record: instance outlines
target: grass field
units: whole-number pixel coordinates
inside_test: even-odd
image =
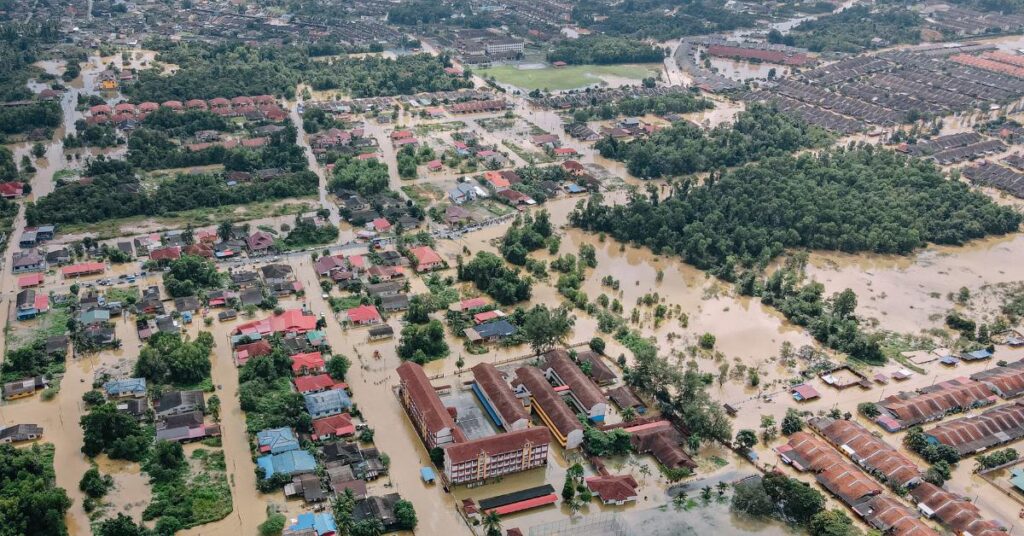
[[[478,70],[477,74],[486,77],[493,77],[500,83],[515,86],[527,91],[536,89],[559,90],[575,89],[598,83],[607,78],[624,78],[639,81],[646,77],[658,75],[662,68],[661,64],[624,64],[620,65],[575,65],[558,68],[547,67],[542,69],[520,69],[515,66],[507,65]]]

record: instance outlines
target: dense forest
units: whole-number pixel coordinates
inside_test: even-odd
[[[43,48],[44,44],[56,42],[59,37],[59,20],[55,19],[35,20],[21,23],[9,21],[0,23],[0,101],[24,100],[32,97],[32,91],[24,84],[32,75],[32,64],[39,59],[37,55]]]
[[[573,116],[575,122],[582,122],[597,118],[608,120],[620,116],[641,116],[649,113],[658,115],[690,113],[714,108],[714,102],[693,93],[671,93],[666,95],[652,96],[630,97],[617,102],[594,105],[588,108],[575,110]]]
[[[0,526],[0,534],[14,536],[66,536],[65,513],[73,504],[64,489],[56,487],[53,466],[54,451],[52,445],[36,445],[20,449],[5,444],[0,446],[0,518],[3,522]]]
[[[255,148],[236,147],[230,149],[217,145],[200,150],[191,150],[177,143],[165,131],[151,128],[147,119],[142,128],[133,132],[128,142],[128,161],[142,170],[168,169],[216,164],[223,164],[227,170],[252,172],[260,169],[277,168],[289,171],[299,171],[305,169],[307,163],[301,148],[296,143],[296,130],[290,125],[283,130],[269,135],[267,143],[261,147]]]
[[[783,38],[773,34],[771,41],[804,48],[817,52],[839,52],[856,53],[868,49],[907,43],[919,43],[923,18],[912,10],[896,6],[879,9],[865,5],[856,5],[848,8],[838,13],[813,20],[804,21]]]
[[[140,215],[155,216],[191,209],[274,200],[315,194],[318,183],[317,175],[307,170],[288,172],[269,181],[257,181],[231,186],[218,174],[182,174],[161,183],[155,190],[149,191],[143,189],[134,169],[129,163],[102,159],[102,157],[90,163],[87,174],[93,180],[69,184],[26,206],[26,217],[31,226],[43,223],[63,224],[88,223]]]
[[[684,122],[676,123],[670,128],[657,132],[649,138],[625,142],[609,137],[598,142],[595,146],[603,157],[625,161],[629,172],[635,176],[647,178],[703,172],[722,167],[730,167],[769,157],[783,155],[804,148],[822,146],[830,140],[828,133],[819,127],[813,126],[763,105],[753,105],[746,111],[738,114],[734,125],[722,125],[706,132],[699,128]]]
[[[664,59],[666,51],[641,41],[620,37],[596,35],[560,41],[554,47],[546,56],[549,62],[561,61],[570,64],[607,64],[630,63],[649,63],[660,62]]]
[[[410,25],[436,23],[451,16],[453,12],[452,8],[444,3],[435,1],[416,0],[411,2],[405,2],[391,7],[388,12],[388,22],[397,25]]]
[[[36,102],[24,105],[0,107],[0,133],[7,134],[17,134],[27,132],[38,128],[51,129],[60,126],[63,117],[59,104],[55,102]]]
[[[756,24],[756,17],[719,7],[720,3],[703,0],[632,0],[627,2],[608,3],[596,1],[580,2],[575,5],[572,15],[573,21],[590,29],[609,35],[652,38],[658,40],[670,39],[688,35],[700,35],[727,31]]]
[[[333,192],[341,190],[351,190],[367,196],[382,193],[388,190],[389,176],[388,170],[386,165],[374,159],[362,160],[350,157],[343,157],[335,162],[334,173],[328,184],[328,188]]]
[[[165,76],[154,69],[143,70],[138,73],[136,82],[126,87],[124,91],[134,102],[149,101],[162,102],[167,100],[208,99],[217,97],[232,98],[238,96],[270,95],[292,97],[301,72],[311,62],[304,50],[293,47],[255,47],[237,43],[212,45],[196,43],[175,44],[165,40],[149,40],[146,46],[159,52],[157,59],[181,67],[173,75]]]
[[[649,247],[655,251],[682,256],[686,262],[732,280],[740,267],[762,266],[788,248],[906,254],[927,243],[958,244],[988,235],[1015,232],[1019,227],[1023,216],[1009,208],[999,206],[961,182],[949,180],[931,163],[868,147],[837,149],[822,154],[780,157],[730,171],[713,173],[703,185],[693,186],[688,181],[678,185],[668,199],[635,195],[627,205],[610,206],[593,199],[570,214],[572,224],[592,231],[609,233],[618,239]]]
[[[341,90],[354,97],[389,96],[425,92],[446,91],[472,87],[472,82],[463,76],[446,74],[444,69],[452,66],[448,56],[434,56],[427,54],[417,54],[394,58],[370,57],[322,62],[305,78],[315,90]]]

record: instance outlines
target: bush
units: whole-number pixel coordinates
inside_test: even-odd
[[[713,349],[716,342],[716,338],[713,334],[709,333],[705,333],[700,336],[699,345],[702,349],[709,350]]]
[[[284,530],[287,520],[287,519],[283,514],[275,513],[268,516],[268,519],[259,526],[259,532],[260,536],[280,536]]]
[[[596,353],[603,355],[606,347],[606,343],[602,338],[598,337],[594,337],[590,340],[589,345],[590,349]]]

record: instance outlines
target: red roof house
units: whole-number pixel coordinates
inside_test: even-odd
[[[314,420],[312,423],[314,431],[312,435],[312,440],[320,440],[351,435],[355,434],[355,428],[348,413],[341,414]]]
[[[298,392],[302,394],[315,393],[333,389],[343,389],[347,387],[345,383],[336,381],[328,374],[324,373],[322,374],[298,376],[294,378],[293,382]]]
[[[435,270],[443,267],[443,261],[439,255],[429,246],[421,246],[409,250],[416,260],[416,271],[419,272]]]
[[[292,366],[291,366],[293,374],[298,375],[307,375],[313,373],[325,372],[325,363],[320,352],[311,352],[298,354],[291,356]]]
[[[347,315],[350,322],[357,325],[364,325],[377,324],[382,321],[381,317],[376,307],[371,305],[363,305],[347,310]]]
[[[182,248],[179,246],[170,246],[155,249],[150,251],[149,254],[150,259],[157,261],[166,260],[170,261],[180,259]]]
[[[105,271],[105,264],[98,262],[89,262],[68,266],[62,268],[62,273],[65,278],[102,273]]]
[[[44,279],[43,274],[39,273],[34,273],[18,278],[18,284],[19,288],[25,288],[34,287],[39,285],[43,283]]]
[[[6,182],[0,183],[0,197],[7,199],[21,197],[24,193],[24,183],[14,181]]]

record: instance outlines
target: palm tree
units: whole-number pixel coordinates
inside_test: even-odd
[[[702,489],[701,494],[702,499],[706,502],[710,500],[712,496],[712,489],[709,485],[705,485]]]
[[[673,503],[676,509],[681,509],[685,507],[688,498],[685,491],[680,491],[673,499]]]
[[[621,411],[621,415],[624,422],[628,422],[633,420],[636,416],[636,412],[634,408],[628,407]]]
[[[484,515],[482,521],[487,536],[501,536],[501,523],[500,516],[495,511],[491,510]]]

